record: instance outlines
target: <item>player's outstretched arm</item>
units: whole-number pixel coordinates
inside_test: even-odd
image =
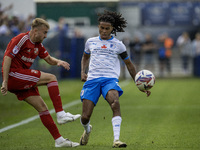
[[[135,80],[136,70],[134,65],[129,58],[125,60],[124,59],[124,63],[125,63],[128,70],[133,80]]]
[[[61,66],[68,70],[70,69],[70,64],[68,62],[58,59],[55,58],[49,55],[43,59],[48,63],[48,64],[53,65]]]
[[[1,90],[2,95],[6,95],[7,93],[7,89],[8,91],[7,87],[8,81],[9,72],[12,59],[11,57],[7,56],[4,57],[3,70],[3,80]]]
[[[124,59],[124,63],[125,63],[130,74],[133,80],[135,81],[136,70],[134,65],[129,58],[125,60]],[[147,97],[151,95],[151,91],[148,90],[144,91],[140,91],[146,93]]]
[[[85,53],[84,53],[82,57],[81,64],[81,81],[85,82],[87,80],[87,76],[86,71],[89,65],[89,61],[90,55]]]

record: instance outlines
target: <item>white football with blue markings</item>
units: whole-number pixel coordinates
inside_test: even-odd
[[[138,72],[135,77],[135,83],[139,90],[143,91],[151,89],[154,85],[155,83],[155,77],[153,73],[151,71],[147,70],[142,70]]]

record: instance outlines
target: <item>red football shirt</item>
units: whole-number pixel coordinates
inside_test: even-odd
[[[13,68],[29,69],[38,55],[40,58],[44,58],[49,55],[49,54],[41,43],[33,43],[30,39],[29,32],[25,33],[22,33],[12,39],[9,43],[5,52],[4,57],[7,56],[11,57],[12,58],[11,67],[10,66],[11,70]],[[3,64],[2,65],[3,67]]]

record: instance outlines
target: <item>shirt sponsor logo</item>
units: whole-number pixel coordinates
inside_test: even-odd
[[[33,63],[34,61],[34,59],[25,57],[26,56],[22,56],[21,59],[26,62],[29,62]]]
[[[18,48],[20,47],[16,46],[13,48],[13,53],[16,54],[18,53],[20,49]]]
[[[32,68],[31,72],[37,74],[39,72],[37,70],[33,70]]]
[[[102,48],[108,48],[104,45],[102,46],[100,47]]]

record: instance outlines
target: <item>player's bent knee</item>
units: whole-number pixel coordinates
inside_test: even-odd
[[[51,74],[49,74],[49,82],[56,81],[57,81],[57,79],[55,75]]]
[[[49,83],[53,81],[57,81],[57,80],[56,76],[52,74],[50,74],[46,75],[45,79],[46,77],[46,82]]]
[[[38,81],[37,85],[42,85],[47,84],[53,81],[57,81],[57,79],[55,75],[49,73],[45,73],[41,72],[41,76],[39,82]]]

